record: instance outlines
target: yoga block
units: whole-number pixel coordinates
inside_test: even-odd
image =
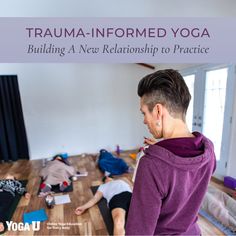
[[[236,188],[236,179],[233,178],[229,176],[225,176],[224,179],[224,184],[225,186],[235,190]]]

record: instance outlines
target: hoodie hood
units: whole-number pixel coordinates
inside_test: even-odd
[[[183,170],[187,170],[198,169],[202,167],[208,163],[211,159],[212,155],[214,156],[214,148],[212,142],[203,135],[197,132],[192,133],[196,137],[190,138],[179,138],[162,140],[154,145],[150,145],[144,152],[145,152],[147,158],[157,158],[164,162]]]

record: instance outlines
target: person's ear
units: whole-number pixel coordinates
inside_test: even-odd
[[[157,120],[161,120],[161,119],[163,112],[163,105],[159,103],[157,103],[154,108],[155,116]]]

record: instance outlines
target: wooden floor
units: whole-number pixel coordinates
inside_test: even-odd
[[[57,205],[52,209],[47,209],[43,200],[37,196],[40,182],[39,172],[43,165],[43,160],[36,160],[30,161],[22,160],[12,163],[8,163],[0,164],[0,179],[2,179],[6,173],[12,172],[20,174],[20,179],[28,179],[29,181],[27,187],[29,193],[31,193],[31,198],[28,200],[22,197],[12,219],[13,222],[22,222],[22,217],[23,213],[45,208],[48,216],[49,220],[40,224],[40,231],[30,231],[18,232],[9,231],[4,234],[7,235],[108,235],[106,228],[99,210],[97,206],[95,206],[90,209],[81,216],[76,216],[74,213],[75,208],[84,203],[93,196],[90,187],[101,184],[102,173],[99,170],[96,165],[95,158],[89,154],[84,157],[80,156],[76,157],[71,157],[69,158],[72,164],[80,171],[88,171],[88,177],[81,177],[76,181],[74,183],[74,192],[69,193],[71,201],[71,203],[62,205]],[[199,224],[202,231],[202,235],[225,235],[209,222],[200,216],[199,219]],[[129,165],[134,166],[134,161],[128,157],[128,152],[120,154]],[[125,177],[130,180],[133,174],[124,174]]]

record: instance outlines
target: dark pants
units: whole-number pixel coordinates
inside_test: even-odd
[[[0,192],[0,222],[4,223],[5,228],[6,227],[7,215],[6,213],[10,207],[14,199],[14,197],[11,193],[4,191],[2,192]]]
[[[116,208],[120,208],[124,209],[126,213],[126,217],[125,218],[127,219],[128,212],[131,200],[132,194],[131,192],[130,192],[127,191],[123,192],[112,197],[109,203],[109,207],[110,211],[111,211]]]

